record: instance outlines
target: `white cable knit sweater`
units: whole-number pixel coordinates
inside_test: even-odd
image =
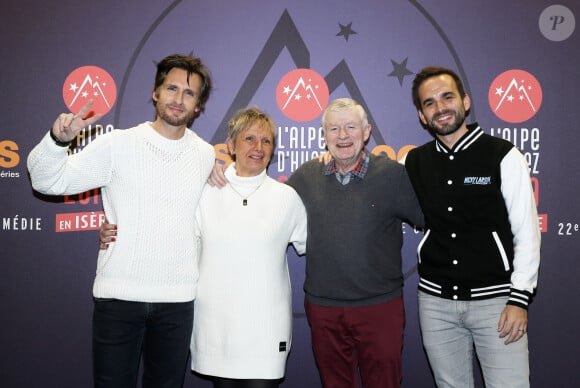
[[[147,122],[130,129],[113,131],[94,140],[79,153],[68,156],[66,148],[57,146],[47,134],[28,156],[28,167],[34,189],[45,194],[55,195],[74,194],[100,187],[105,214],[109,222],[119,224],[118,239],[106,249],[99,252],[93,295],[99,298],[111,298],[142,302],[186,302],[195,298],[198,274],[198,262],[194,223],[195,210],[215,159],[214,148],[189,129],[180,140],[170,140],[160,135]]]
[[[286,360],[291,347],[292,326],[291,289],[286,254],[288,244],[292,243],[299,254],[305,253],[307,228],[306,211],[298,194],[288,185],[279,183],[264,173],[254,177],[238,177],[232,163],[225,172],[230,184],[221,189],[207,186],[200,201],[197,218],[203,251],[200,261],[200,276],[196,301],[191,351],[192,369],[203,374],[230,378],[249,379],[276,379],[284,376]],[[247,197],[247,206],[243,206],[243,197]]]

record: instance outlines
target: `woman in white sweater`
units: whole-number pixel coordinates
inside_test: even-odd
[[[291,346],[292,319],[290,282],[286,254],[288,244],[292,243],[299,254],[305,253],[307,224],[305,209],[297,193],[290,187],[267,176],[265,172],[274,150],[276,128],[271,118],[256,108],[248,108],[238,112],[229,122],[228,148],[235,161],[225,171],[230,183],[222,189],[206,186],[201,198],[196,218],[202,248],[191,350],[192,370],[205,375],[214,376],[214,388],[235,387],[277,387],[284,374],[287,356]]]
[[[222,189],[207,185],[202,194],[196,216],[196,234],[200,240],[201,253],[199,265],[199,274],[191,348],[192,370],[211,378],[215,388],[276,388],[284,376],[286,361],[292,342],[291,288],[286,253],[289,244],[293,244],[299,254],[305,253],[307,226],[306,211],[298,194],[290,187],[267,176],[266,171],[274,150],[276,127],[271,118],[256,108],[248,108],[238,112],[229,122],[228,148],[235,161],[224,172],[230,183]],[[108,244],[111,240],[106,237],[105,226],[102,230],[101,241]]]

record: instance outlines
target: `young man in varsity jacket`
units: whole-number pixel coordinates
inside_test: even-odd
[[[512,143],[486,134],[477,124],[467,125],[465,119],[472,103],[460,80],[452,70],[438,67],[427,67],[417,74],[411,90],[421,123],[434,135],[434,140],[409,152],[405,164],[425,216],[426,226],[424,237],[418,248],[419,270],[419,312],[423,342],[438,387],[473,387],[473,360],[474,345],[483,373],[486,387],[529,387],[529,371],[527,325],[528,317],[527,308],[537,283],[540,254],[540,233],[536,207],[527,165],[522,155]]]

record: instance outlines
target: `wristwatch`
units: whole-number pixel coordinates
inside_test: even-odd
[[[71,142],[72,141],[64,142],[60,141],[53,133],[52,130],[49,130],[50,135],[51,139],[55,142],[55,144],[61,147],[69,147]]]

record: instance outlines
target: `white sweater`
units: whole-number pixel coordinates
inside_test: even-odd
[[[195,312],[191,351],[192,369],[202,374],[229,378],[252,379],[276,379],[284,376],[286,359],[291,346],[292,332],[291,288],[286,255],[288,244],[292,243],[299,254],[303,254],[305,250],[307,226],[306,212],[301,200],[293,189],[268,177],[265,172],[255,177],[243,178],[236,175],[233,164],[225,171],[230,183],[222,189],[206,186],[201,199],[197,218],[202,249],[197,299],[195,303]],[[242,198],[248,195],[247,206],[242,206]]]
[[[94,140],[79,153],[68,156],[66,147],[58,147],[47,134],[28,156],[28,167],[34,189],[45,194],[55,195],[74,194],[100,187],[105,214],[109,222],[119,224],[118,239],[108,249],[99,251],[93,295],[99,298],[111,298],[142,302],[186,302],[195,298],[198,273],[198,262],[194,223],[195,212],[202,190],[214,164],[215,157],[214,148],[188,129],[180,140],[171,140],[159,135],[148,122],[130,129],[113,131]]]

